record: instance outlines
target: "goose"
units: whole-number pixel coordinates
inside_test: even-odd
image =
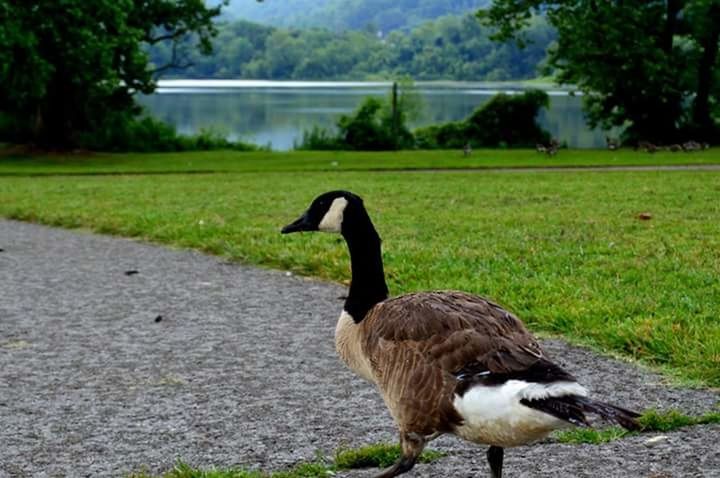
[[[516,316],[489,300],[465,292],[453,291],[417,292],[390,298],[384,275],[380,238],[359,195],[346,191],[330,191],[317,197],[299,218],[281,229],[283,234],[305,231],[322,231],[342,234],[347,244],[351,263],[351,283],[335,332],[336,349],[343,362],[362,378],[376,385],[398,429],[402,453],[397,462],[376,477],[390,478],[411,470],[428,441],[444,434],[453,434],[474,443],[489,445],[487,456],[492,478],[501,478],[505,448],[528,444],[544,438],[553,430],[573,425],[589,426],[585,413],[592,413],[629,429],[638,429],[637,413],[590,398],[587,391],[572,375],[550,360],[535,339]]]

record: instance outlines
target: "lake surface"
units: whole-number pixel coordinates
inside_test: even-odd
[[[293,149],[293,143],[302,139],[302,132],[315,126],[333,127],[340,115],[351,113],[366,96],[388,96],[391,88],[390,82],[312,82],[232,80],[160,80],[156,93],[139,99],[153,116],[174,125],[180,133],[189,134],[211,128],[234,140],[239,139],[261,145],[270,145],[277,150]],[[424,105],[421,118],[411,126],[420,126],[462,119],[499,92],[516,93],[523,90],[521,85],[514,86],[504,83],[432,82],[417,82],[416,87],[423,99]],[[581,108],[581,98],[562,90],[549,90],[551,106],[539,114],[539,123],[554,136],[571,147],[585,148],[604,147],[604,132],[591,130],[586,126]]]

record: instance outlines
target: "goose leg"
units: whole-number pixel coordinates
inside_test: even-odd
[[[502,471],[504,451],[503,447],[491,446],[487,452],[487,457],[491,470],[491,478],[502,478]]]
[[[422,436],[415,433],[400,433],[400,442],[402,453],[401,457],[396,463],[379,474],[374,478],[391,478],[404,473],[412,469],[425,446],[427,440]]]

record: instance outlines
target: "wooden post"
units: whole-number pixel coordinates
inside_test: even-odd
[[[398,97],[398,86],[397,82],[393,82],[392,93],[392,128],[393,142],[396,149],[397,149],[399,143],[398,138],[398,109],[397,105]]]

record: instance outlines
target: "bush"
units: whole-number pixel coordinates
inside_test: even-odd
[[[294,149],[301,150],[339,150],[346,149],[346,147],[338,137],[336,133],[320,127],[315,126],[310,130],[303,131],[302,143],[294,144]]]
[[[153,118],[147,116],[137,119],[125,114],[110,115],[102,127],[96,127],[80,136],[78,143],[80,147],[93,150],[119,152],[124,151],[147,152],[160,152],[229,149],[244,151],[250,151],[260,149],[256,146],[227,140],[220,132],[211,129],[207,130],[201,130],[199,134],[190,136],[178,135],[174,127]]]
[[[536,118],[540,108],[548,106],[550,100],[546,92],[538,90],[530,90],[520,95],[497,94],[487,103],[479,108],[463,121],[431,126],[415,130],[416,144],[423,149],[441,148],[446,149],[461,148],[468,143],[474,147],[532,147],[539,143],[547,143],[551,136],[537,124]]]
[[[386,123],[380,114],[383,104],[381,100],[373,97],[368,97],[364,101],[353,115],[349,116],[343,115],[338,122],[339,136],[351,149],[362,150],[389,150],[396,149],[392,135]]]
[[[302,142],[294,147],[298,149],[309,150],[338,150],[342,149],[359,150],[394,150],[415,147],[415,138],[406,125],[408,119],[418,115],[422,105],[420,98],[415,90],[411,80],[405,78],[399,82],[399,89],[395,113],[392,107],[392,97],[381,99],[374,97],[367,97],[353,114],[341,116],[337,122],[337,133],[316,127],[309,131],[304,131]]]

